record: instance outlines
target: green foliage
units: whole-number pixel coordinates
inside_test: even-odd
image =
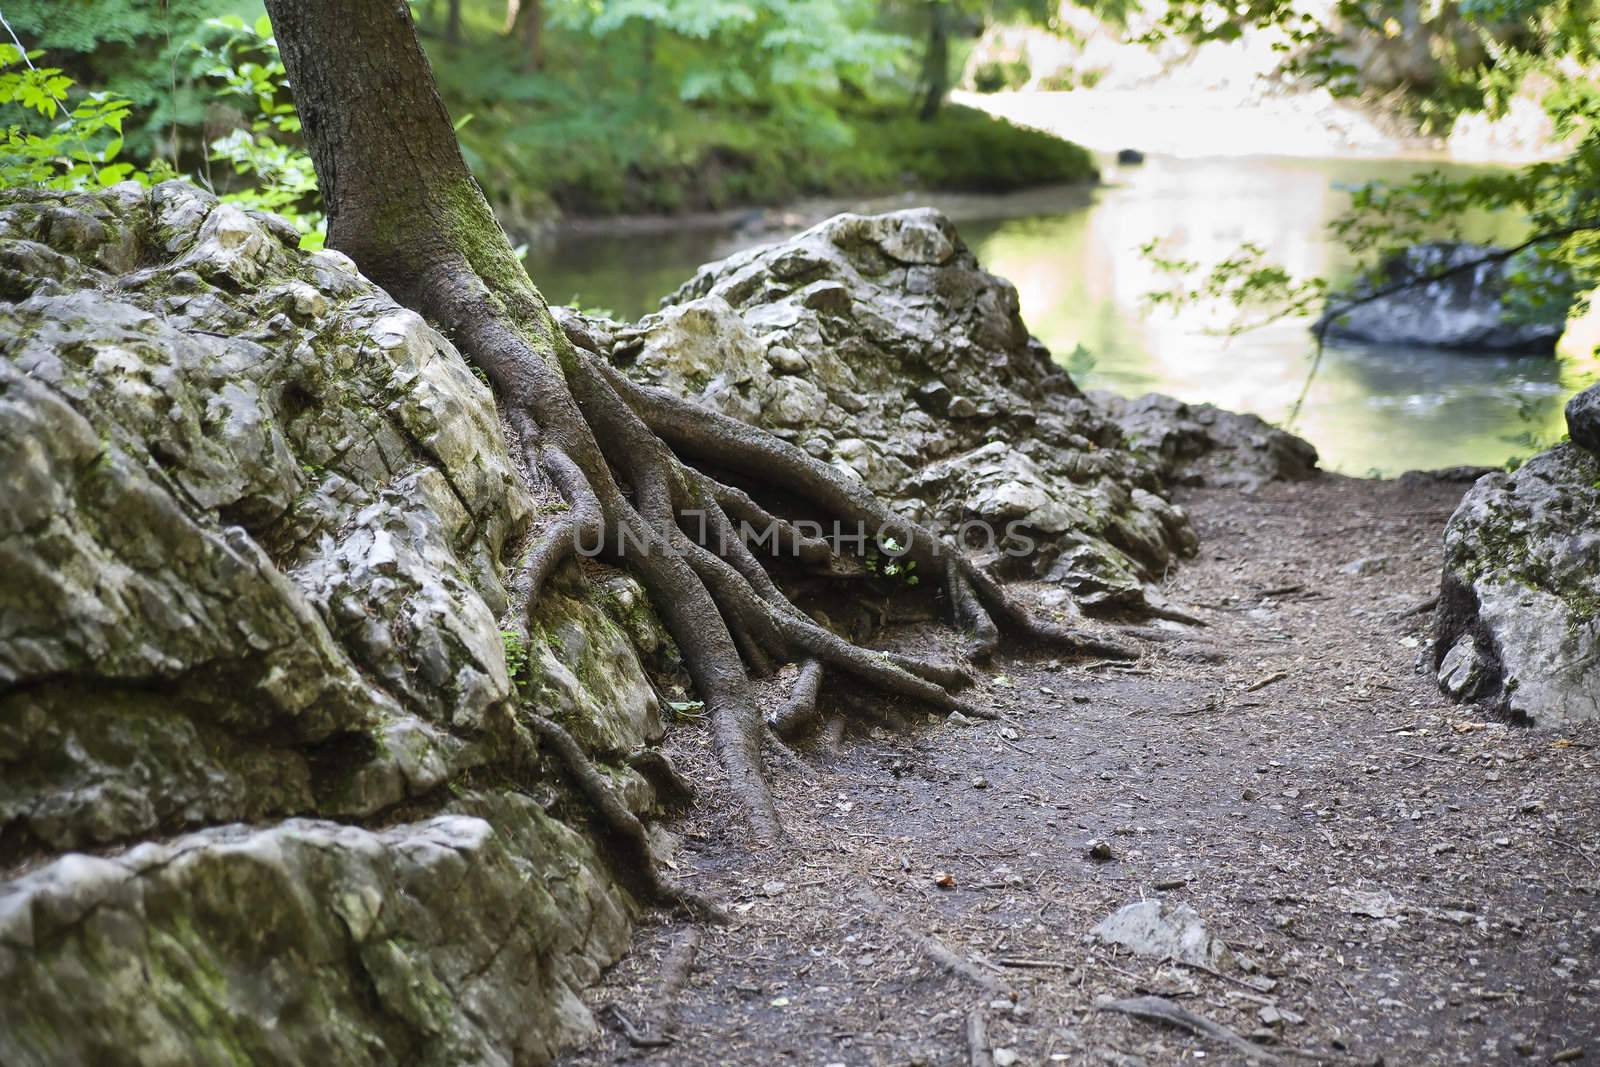
[[[7,123],[0,146],[0,187],[35,186],[58,189],[77,189],[106,186],[130,179],[148,182],[151,176],[120,157],[123,149],[123,125],[131,110],[131,102],[112,91],[79,94],[75,102],[68,99],[75,82],[58,67],[35,67],[31,61],[44,53],[24,54],[18,46],[0,43],[0,113]]]
[[[178,169],[184,169],[199,141],[189,142],[189,135],[201,127],[208,104],[204,91],[193,83],[192,57],[187,48],[209,18],[236,13],[253,18],[262,10],[259,0],[6,0],[3,6],[6,17],[23,40],[45,52],[79,84],[96,89],[112,88],[132,104],[133,120],[127,130],[127,151],[140,160],[162,154]]]
[[[210,143],[208,161],[226,163],[232,172],[222,199],[285,215],[302,231],[301,248],[320,248],[325,238],[325,226],[313,163],[299,142],[301,127],[269,20],[264,14],[250,24],[235,15],[207,21],[208,36],[190,45],[201,61],[196,69],[213,87],[213,98],[235,104],[249,127],[236,127]]]
[[[520,634],[512,630],[500,630],[501,634],[507,671],[514,683],[526,677],[530,661],[529,653],[526,643]]]
[[[927,4],[922,0],[880,4],[870,0],[521,0],[540,9],[542,33],[535,61],[524,33],[507,24],[506,0],[463,0],[459,44],[443,39],[444,1],[412,5],[470,166],[510,225],[539,223],[554,213],[676,212],[773,203],[805,195],[875,193],[906,186],[999,191],[1033,184],[1084,179],[1094,173],[1085,153],[1054,138],[961,109],[943,109],[935,122],[918,123],[910,113]],[[54,177],[80,163],[91,181],[110,163],[112,178],[138,176],[119,169],[124,160],[168,159],[155,176],[182,171],[231,200],[285,214],[301,228],[308,248],[320,241],[321,207],[270,29],[255,0],[6,0],[6,13],[28,40],[42,43],[73,88],[59,89],[81,113],[78,127],[54,132],[40,115],[18,123],[9,182],[35,182],[47,162]],[[958,0],[960,17],[1050,17],[1045,0]],[[123,140],[114,144],[111,122],[122,123]]]
[[[907,550],[893,538],[884,538],[881,542],[869,548],[863,558],[863,565],[869,573],[888,579],[898,579],[908,586],[918,585],[921,579],[915,572],[917,565],[915,561],[904,559]]]
[[[1527,248],[1509,261],[1512,313],[1522,317],[1546,316],[1600,285],[1600,58],[1596,0],[1463,0],[1437,6],[1438,22],[1454,29],[1459,46],[1436,49],[1438,82],[1412,94],[1425,116],[1451,120],[1466,109],[1502,115],[1515,93],[1532,84],[1543,84],[1542,104],[1554,122],[1557,136],[1571,137],[1575,147],[1565,157],[1520,168],[1460,175],[1431,171],[1398,183],[1375,182],[1350,188],[1350,207],[1330,224],[1331,233],[1363,262],[1354,287],[1371,291],[1384,281],[1383,266],[1403,248],[1424,240],[1479,240],[1473,227],[1485,219],[1514,217],[1526,222]],[[1360,90],[1359,72],[1342,59],[1351,29],[1391,35],[1404,31],[1402,0],[1340,0],[1336,10],[1342,25],[1312,19],[1283,0],[1248,0],[1224,8],[1207,0],[1175,0],[1155,36],[1178,35],[1194,40],[1232,39],[1249,27],[1281,31],[1290,69],[1343,93]],[[1226,301],[1238,308],[1265,308],[1265,319],[1253,323],[1242,316],[1236,329],[1318,309],[1330,290],[1325,278],[1298,279],[1266,259],[1264,250],[1250,244],[1211,266],[1167,257],[1154,242],[1144,250],[1157,266],[1180,279],[1172,290],[1150,295],[1155,302],[1175,305],[1197,300]],[[1463,34],[1478,44],[1476,52],[1458,41]]]
[[[232,15],[206,23],[207,36],[188,44],[197,78],[211,86],[211,98],[233,104],[249,128],[236,128],[211,142],[204,183],[219,188],[224,200],[285,215],[303,231],[302,247],[321,247],[322,233],[314,168],[298,142],[300,128],[268,21],[264,15],[249,24]],[[25,55],[14,44],[0,44],[0,112],[8,123],[0,147],[0,188],[23,186],[75,189],[110,185],[127,179],[147,184],[177,176],[168,161],[156,156],[144,170],[125,159],[125,126],[139,117],[133,100],[112,89],[83,92],[62,68],[34,66],[43,51]],[[220,174],[208,166],[212,161],[228,165]]]
[[[813,109],[818,95],[834,93],[847,84],[860,84],[898,61],[908,45],[905,40],[874,28],[875,5],[867,0],[607,0],[558,6],[554,23],[584,33],[606,44],[618,39],[641,42],[641,78],[669,87],[682,102],[754,103],[780,108]]]

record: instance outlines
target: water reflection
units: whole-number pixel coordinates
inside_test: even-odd
[[[934,201],[962,216],[961,232],[988,268],[1016,284],[1029,327],[1064,361],[1081,345],[1096,361],[1080,378],[1084,385],[1133,394],[1154,390],[1285,421],[1305,388],[1315,351],[1304,322],[1280,322],[1230,339],[1214,332],[1223,321],[1217,309],[1193,309],[1178,317],[1146,308],[1142,294],[1169,284],[1138,251],[1157,235],[1179,256],[1206,262],[1254,240],[1295,273],[1336,275],[1347,266],[1325,236],[1324,225],[1345,207],[1336,184],[1405,176],[1426,166],[1419,163],[1272,159],[1185,160],[1153,159],[1143,167],[1109,174],[1110,182],[1086,203],[1081,191],[1028,200],[1019,218],[1015,202]],[[1597,377],[1595,363],[1539,357],[1476,356],[1403,348],[1329,348],[1318,365],[1293,428],[1318,446],[1325,467],[1356,475],[1465,464],[1497,465],[1561,434],[1564,398]],[[552,298],[608,308],[627,318],[643,313],[705,260],[728,254],[735,245],[711,232],[566,241],[530,256],[530,269]]]

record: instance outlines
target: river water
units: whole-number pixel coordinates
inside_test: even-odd
[[[1318,362],[1305,320],[1280,322],[1230,338],[1217,327],[1232,319],[1219,309],[1194,308],[1178,316],[1148,307],[1143,294],[1171,285],[1139,251],[1153,237],[1181,257],[1208,263],[1253,240],[1295,273],[1337,275],[1348,266],[1325,234],[1326,223],[1344,209],[1343,185],[1380,178],[1400,179],[1426,165],[1396,161],[1266,158],[1182,159],[1153,157],[1141,167],[1105,167],[1105,184],[1096,189],[1039,190],[1010,197],[902,197],[860,206],[880,210],[928,201],[948,211],[984,265],[1017,285],[1025,321],[1082,385],[1132,395],[1152,391],[1254,413],[1304,436],[1318,447],[1325,468],[1361,476],[1466,464],[1496,466],[1532,452],[1564,431],[1561,409],[1567,397],[1600,376],[1595,360],[1526,355],[1472,355],[1423,349],[1329,346]],[[530,250],[527,267],[548,297],[633,318],[651,309],[699,265],[751,243],[713,228],[669,233],[565,237]]]

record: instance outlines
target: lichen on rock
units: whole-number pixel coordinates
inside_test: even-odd
[[[1569,442],[1533,457],[1512,473],[1492,473],[1475,482],[1452,517],[1445,535],[1445,563],[1433,651],[1441,689],[1457,700],[1475,702],[1513,719],[1549,729],[1600,717],[1600,497],[1600,458]]]
[[[500,631],[521,608],[507,582],[548,487],[527,484],[511,460],[490,393],[445,338],[363,278],[338,252],[301,253],[290,225],[174,181],[147,191],[128,184],[98,194],[18,193],[0,204],[0,749],[0,850],[13,876],[0,889],[0,1062],[300,1062],[382,1056],[412,1062],[541,1062],[592,1024],[574,992],[624,949],[632,904],[589,840],[516,791],[482,781],[538,783]],[[527,658],[563,681],[558,713],[601,758],[625,756],[661,732],[655,696],[621,627],[581,590],[552,605],[548,627],[528,635]],[[643,779],[622,768],[625,800],[650,803]],[[553,778],[539,795],[565,795]]]

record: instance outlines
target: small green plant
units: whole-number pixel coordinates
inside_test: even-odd
[[[512,630],[500,630],[501,634],[507,671],[514,683],[525,678],[530,663],[529,652],[525,642],[520,634]]]
[[[702,718],[705,705],[702,701],[692,700],[690,701],[668,701],[667,706],[674,713],[674,717],[683,718]]]
[[[891,537],[883,539],[877,546],[869,549],[863,561],[866,568],[870,573],[888,578],[900,578],[908,586],[919,585],[920,578],[913,573],[917,565],[915,561],[901,559],[907,550]]]
[[[1063,364],[1069,375],[1075,378],[1080,378],[1088,375],[1094,370],[1098,361],[1096,356],[1082,344],[1078,343],[1066,358]]]

